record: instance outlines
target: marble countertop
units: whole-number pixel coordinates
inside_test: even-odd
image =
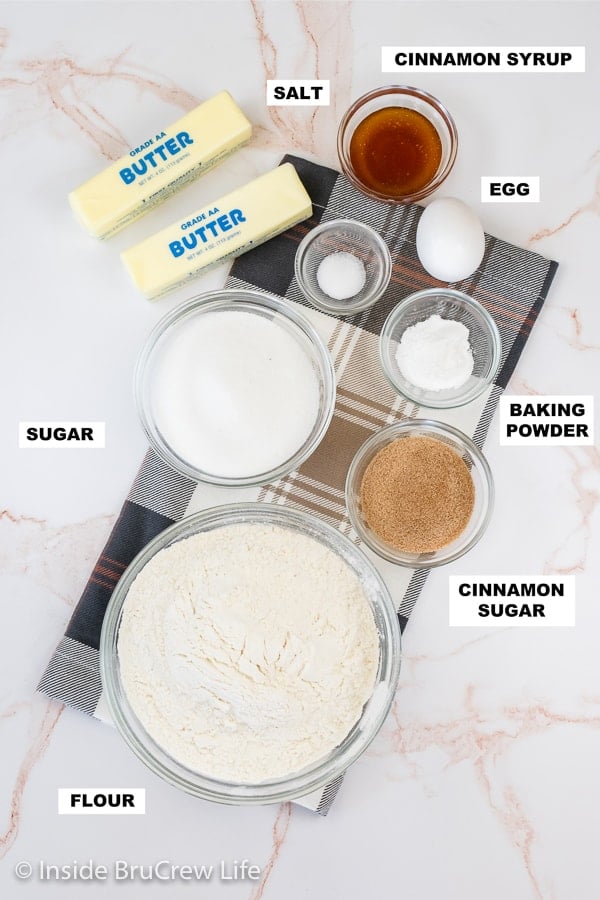
[[[34,688],[71,614],[146,449],[129,387],[137,351],[154,322],[192,292],[182,290],[153,305],[139,297],[121,267],[119,251],[218,194],[266,170],[289,151],[336,167],[336,124],[349,103],[366,90],[394,79],[381,73],[381,45],[582,45],[588,47],[586,75],[463,74],[410,76],[414,83],[438,96],[454,114],[460,135],[459,158],[443,190],[472,204],[488,232],[560,261],[559,273],[508,389],[511,393],[592,394],[598,387],[600,331],[596,268],[600,233],[600,133],[598,126],[600,6],[596,3],[242,2],[4,3],[1,19],[0,123],[4,220],[2,392],[3,499],[0,513],[3,609],[0,711],[0,882],[6,896],[64,897],[63,884],[15,878],[17,863],[127,862],[219,865],[245,859],[262,869],[259,881],[214,879],[201,886],[202,895],[294,900],[401,896],[415,900],[592,900],[600,895],[597,850],[600,816],[599,554],[600,458],[596,447],[500,448],[496,419],[484,447],[499,490],[494,518],[485,538],[467,557],[431,574],[405,632],[400,685],[391,715],[376,741],[349,774],[327,819],[296,807],[228,808],[196,800],[159,781],[134,757],[113,729],[37,695]],[[75,224],[66,201],[67,192],[124,152],[141,134],[175,118],[223,88],[229,89],[257,128],[251,145],[108,243],[96,243]],[[576,628],[448,628],[448,574],[571,574],[577,578]],[[18,420],[106,421],[107,449],[91,452],[17,449]],[[57,816],[57,788],[76,785],[146,787],[146,816]],[[331,107],[305,109],[264,106],[265,78],[330,78]],[[479,203],[481,174],[539,174],[542,202],[520,205]],[[165,886],[138,878],[102,885],[87,883],[76,891],[140,897]],[[202,291],[224,284],[225,265],[196,284]],[[193,888],[177,879],[168,886],[169,898]]]

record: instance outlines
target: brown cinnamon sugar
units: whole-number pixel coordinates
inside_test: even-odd
[[[363,516],[369,528],[385,542],[399,551],[413,553],[434,552],[449,544],[463,532],[467,525],[474,507],[475,492],[472,478],[465,462],[454,450],[440,440],[422,436],[411,436],[394,440],[377,453],[365,470],[360,489],[360,499]]]

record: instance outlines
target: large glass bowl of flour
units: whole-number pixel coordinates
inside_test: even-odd
[[[139,356],[134,377],[134,387],[139,419],[154,450],[173,468],[194,480],[232,486],[257,485],[273,481],[296,469],[318,446],[330,423],[335,403],[335,376],[328,349],[308,319],[289,301],[255,291],[233,289],[207,292],[181,305],[163,317],[151,332]]]
[[[114,723],[129,746],[150,769],[171,784],[201,798],[228,804],[266,804],[304,796],[334,781],[361,755],[377,734],[390,710],[400,671],[400,634],[396,611],[383,580],[367,557],[336,528],[304,512],[264,503],[242,503],[208,509],[187,518],[163,531],[133,560],[116,587],[106,613],[101,636],[100,657],[104,693]],[[209,544],[210,557],[199,556],[200,585],[192,590],[189,572],[181,565],[182,554],[196,539]],[[238,603],[237,586],[252,592],[243,579],[251,577],[270,598],[272,612]],[[282,585],[276,547],[285,555],[294,544],[299,548],[296,578],[303,584]],[[239,546],[218,560],[220,541],[234,535]],[[314,739],[323,732],[332,745],[320,754]],[[306,579],[309,631],[300,609]],[[354,719],[343,725],[348,696],[355,705]],[[173,558],[172,585],[165,590],[165,565]],[[332,590],[331,572],[339,570],[339,588]],[[146,577],[147,597],[137,597]],[[351,604],[357,601],[361,609],[357,619]],[[293,688],[290,700],[285,693],[288,682]],[[356,682],[363,694],[353,694]],[[357,589],[361,600],[351,600]],[[284,689],[279,676],[285,670]]]

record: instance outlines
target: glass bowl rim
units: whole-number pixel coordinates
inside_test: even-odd
[[[481,395],[490,385],[498,372],[502,351],[502,341],[498,327],[494,319],[481,303],[465,293],[452,288],[441,287],[424,289],[413,293],[398,302],[390,312],[385,320],[380,333],[378,344],[380,365],[387,381],[396,392],[418,406],[433,409],[447,409],[458,408],[469,403]],[[388,364],[386,349],[391,340],[391,334],[399,319],[408,307],[416,306],[424,300],[435,297],[437,295],[448,297],[477,313],[486,326],[490,339],[492,350],[489,371],[485,378],[480,378],[480,383],[469,391],[449,399],[436,399],[434,391],[425,391],[426,400],[411,391],[397,381],[393,372]]]
[[[408,85],[392,84],[377,87],[358,97],[345,112],[340,122],[337,135],[337,147],[338,157],[343,173],[362,194],[389,204],[407,204],[426,198],[441,186],[452,170],[457,156],[459,140],[457,127],[453,117],[444,104],[436,97],[423,89]],[[435,109],[442,119],[445,125],[450,145],[448,159],[445,165],[430,182],[420,189],[402,197],[392,197],[368,187],[357,177],[344,148],[344,138],[353,116],[364,106],[373,100],[386,95],[393,96],[407,96],[416,97]]]
[[[373,306],[381,297],[389,285],[392,273],[392,260],[389,248],[382,236],[371,226],[359,220],[344,217],[322,222],[306,234],[298,246],[294,260],[294,269],[296,280],[300,289],[310,303],[318,309],[325,312],[343,317],[365,311]],[[383,260],[383,268],[380,288],[362,301],[352,303],[351,298],[348,302],[342,301],[344,306],[329,305],[313,292],[301,272],[300,266],[314,240],[322,234],[345,226],[354,228],[367,234],[378,249]]]
[[[495,491],[492,473],[487,459],[470,437],[457,428],[434,419],[406,418],[377,430],[359,447],[353,458],[348,471],[345,484],[345,497],[348,513],[352,526],[361,540],[375,553],[388,561],[401,566],[418,570],[433,568],[450,563],[467,553],[480,541],[488,526],[493,512]],[[398,551],[383,542],[377,545],[365,527],[358,511],[349,499],[352,495],[352,486],[356,480],[358,468],[375,448],[381,448],[389,443],[396,437],[414,431],[422,430],[435,436],[441,434],[452,438],[463,450],[467,450],[480,467],[487,494],[487,503],[480,525],[465,545],[448,554],[444,554],[444,547],[434,553],[441,554],[438,559],[429,559],[421,563]]]
[[[148,768],[167,782],[197,797],[231,805],[262,804],[280,802],[310,793],[337,778],[365,751],[379,732],[391,708],[399,679],[401,660],[401,636],[397,612],[387,585],[375,565],[352,540],[324,520],[303,511],[262,502],[243,502],[208,508],[183,519],[157,534],[135,557],[124,572],[111,595],[103,621],[99,651],[103,693],[114,724],[127,745]],[[368,728],[359,729],[341,759],[335,755],[310,766],[301,772],[256,785],[235,784],[197,773],[174,760],[157,745],[161,760],[137,736],[135,726],[145,734],[145,730],[129,706],[120,681],[117,649],[118,631],[127,594],[136,576],[156,552],[174,543],[178,538],[198,533],[198,526],[214,523],[233,524],[249,520],[279,523],[304,533],[317,534],[324,538],[325,545],[338,555],[340,546],[350,553],[358,568],[367,572],[377,585],[376,605],[385,624],[383,632],[378,628],[381,676],[374,686],[372,698],[380,688],[385,687],[385,701],[376,714],[367,717]],[[175,769],[169,767],[170,762],[175,762]]]
[[[336,398],[336,378],[332,359],[325,342],[305,315],[294,308],[289,301],[270,293],[242,288],[221,288],[199,294],[166,313],[152,328],[138,354],[134,369],[133,382],[134,398],[139,420],[143,430],[152,448],[163,461],[176,471],[197,482],[236,487],[261,485],[277,480],[295,469],[311,455],[324,437],[333,417]],[[311,345],[319,361],[319,382],[324,394],[324,402],[320,404],[316,421],[318,427],[312,439],[306,442],[289,458],[270,470],[250,476],[230,477],[203,472],[176,455],[167,444],[158,440],[154,433],[152,417],[144,402],[144,385],[150,369],[151,356],[159,341],[170,328],[194,312],[218,311],[230,308],[232,304],[241,309],[254,306],[269,310],[283,317],[296,328]]]

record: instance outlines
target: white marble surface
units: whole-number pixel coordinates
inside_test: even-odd
[[[499,448],[496,422],[485,445],[499,491],[496,512],[486,537],[469,556],[431,575],[405,632],[403,669],[392,715],[368,754],[353,768],[327,820],[294,807],[227,809],[182,795],[147,772],[111,729],[35,694],[35,686],[77,600],[145,449],[130,391],[133,362],[149,327],[190,290],[151,306],[134,292],[120,264],[117,252],[223,190],[265,170],[290,150],[335,166],[336,123],[351,99],[390,78],[380,73],[381,44],[586,44],[587,75],[412,75],[410,80],[440,97],[456,117],[461,140],[458,161],[443,191],[472,203],[489,232],[557,259],[561,269],[509,389],[514,393],[595,393],[599,384],[600,318],[597,301],[600,194],[600,132],[598,126],[600,11],[598,3],[244,3],[5,3],[2,8],[0,74],[3,235],[2,414],[2,548],[0,876],[3,896],[65,897],[64,885],[14,879],[17,862],[132,862],[212,863],[246,858],[263,869],[260,883],[161,884],[142,882],[74,885],[71,896],[200,892],[207,897],[323,898],[404,897],[414,900],[593,900],[600,895],[597,848],[600,819],[599,513],[600,461],[597,448]],[[252,145],[110,242],[98,245],[77,227],[66,204],[66,193],[144,135],[225,86],[258,126]],[[447,576],[492,572],[510,575],[571,572],[577,576],[577,626],[571,629],[449,629]],[[98,452],[18,451],[16,422],[27,419],[106,420],[107,448]],[[56,787],[76,785],[146,786],[149,808],[145,817],[58,817]],[[265,108],[264,80],[272,76],[331,78],[332,106],[316,110]],[[543,202],[527,205],[479,205],[480,174],[540,174]],[[224,283],[225,267],[196,285],[203,290]]]

